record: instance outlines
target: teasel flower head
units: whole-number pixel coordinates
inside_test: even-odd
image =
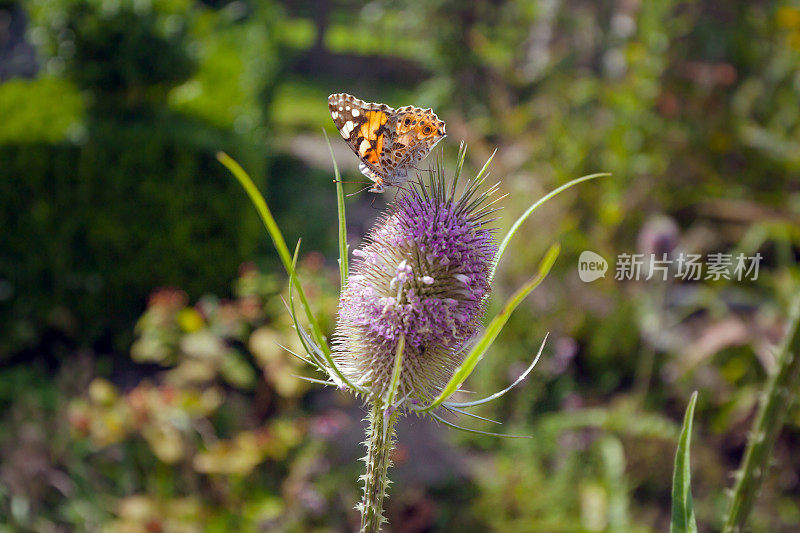
[[[454,184],[446,186],[442,168],[433,168],[428,184],[419,179],[402,191],[388,212],[380,218],[367,237],[363,246],[352,253],[355,259],[347,284],[341,294],[338,319],[333,341],[333,357],[342,372],[348,379],[364,388],[370,398],[377,398],[390,389],[399,345],[404,344],[395,397],[428,402],[440,392],[462,360],[465,347],[478,331],[484,314],[484,302],[490,290],[490,272],[497,249],[488,215],[495,211],[488,207],[493,188],[482,194],[477,193],[481,180],[470,182],[460,194],[456,194]]]

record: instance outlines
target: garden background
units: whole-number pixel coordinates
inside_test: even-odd
[[[357,524],[363,410],[356,399],[294,378],[312,373],[278,345],[297,349],[285,308],[286,277],[247,197],[214,155],[221,149],[232,155],[254,176],[291,244],[302,236],[301,272],[312,304],[330,332],[334,323],[338,293],[336,204],[326,130],[350,193],[364,185],[354,157],[333,129],[326,102],[329,93],[347,92],[369,101],[432,107],[447,124],[448,137],[437,147],[452,170],[460,140],[469,144],[466,170],[474,174],[496,148],[490,171],[507,195],[497,226],[504,229],[540,195],[584,173],[612,172],[558,196],[523,226],[499,270],[491,311],[524,281],[552,242],[561,242],[562,253],[546,282],[522,304],[467,386],[484,395],[506,387],[524,370],[545,334],[551,333],[541,361],[525,384],[477,413],[504,422],[503,431],[533,435],[530,441],[462,434],[412,416],[401,424],[387,509],[392,531],[663,531],[668,529],[672,467],[680,421],[692,391],[699,390],[693,445],[693,489],[700,531],[718,531],[763,384],[773,368],[789,299],[800,279],[800,2],[485,0],[382,1],[0,0],[0,531],[349,531]],[[613,259],[621,253],[677,254],[762,254],[758,279],[616,280]],[[753,531],[796,531],[800,520],[800,411],[793,406],[751,520]],[[349,245],[356,247],[387,199],[363,192],[348,198]],[[587,284],[578,279],[578,255],[594,250],[612,263],[605,277]],[[493,432],[495,426],[467,418],[464,424]]]

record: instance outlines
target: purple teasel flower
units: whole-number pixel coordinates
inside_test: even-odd
[[[442,175],[434,171],[430,187],[421,181],[413,183],[378,221],[366,238],[366,244],[352,253],[357,259],[351,270],[347,285],[341,294],[338,319],[333,341],[333,358],[343,374],[352,382],[367,389],[370,399],[389,391],[399,342],[404,338],[404,348],[396,393],[396,398],[410,398],[430,402],[443,388],[463,359],[465,346],[478,332],[484,313],[484,302],[490,291],[491,265],[498,250],[488,216],[495,212],[489,201],[491,191],[478,196],[474,181],[457,197],[445,190]]]

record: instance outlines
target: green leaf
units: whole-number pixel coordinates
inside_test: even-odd
[[[472,372],[482,357],[502,330],[513,312],[526,296],[536,288],[544,279],[553,265],[559,253],[560,245],[554,244],[548,251],[540,264],[537,275],[512,295],[501,310],[489,324],[484,333],[471,350],[463,362],[457,369],[448,383],[434,401],[428,406],[416,409],[419,412],[427,412],[440,405],[462,385]]]
[[[340,174],[327,133],[323,130],[324,135],[329,148],[333,164],[335,178],[337,198],[338,220],[339,258],[340,276],[340,286],[343,291],[345,288],[349,274],[349,256],[347,238],[345,208],[343,188]]]
[[[250,177],[238,163],[224,152],[217,152],[217,158],[234,176],[246,191],[258,213],[274,244],[280,259],[288,275],[294,278],[294,284],[312,330],[312,335],[321,348],[326,354],[330,354],[330,350],[325,340],[318,322],[311,309],[302,287],[296,276],[292,262],[292,257],[289,251],[284,238],[262,195]]]
[[[541,198],[529,207],[514,223],[502,241],[495,256],[490,274],[490,279],[493,279],[498,264],[509,242],[522,224],[536,209],[560,193],[582,182],[597,178],[612,175],[609,173],[596,173],[575,179],[555,189]],[[482,175],[492,158],[489,159],[479,175]]]
[[[672,509],[670,533],[697,533],[697,528],[691,491],[691,478],[690,447],[694,410],[698,394],[696,390],[692,395],[686,412],[676,454],[673,477],[672,504]]]

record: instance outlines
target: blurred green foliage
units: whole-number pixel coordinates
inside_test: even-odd
[[[0,359],[0,430],[0,516],[11,516],[4,530],[139,530],[159,524],[167,530],[348,530],[358,466],[346,443],[359,441],[355,414],[339,395],[316,392],[291,376],[304,370],[274,344],[292,342],[278,296],[283,279],[244,268],[231,301],[225,299],[240,262],[256,259],[268,273],[275,259],[243,194],[214,158],[216,150],[228,151],[256,178],[290,243],[302,236],[314,304],[330,330],[335,313],[336,212],[327,147],[318,129],[327,128],[346,180],[360,180],[352,157],[333,132],[324,99],[344,90],[371,101],[432,107],[449,125],[443,156],[450,163],[462,138],[470,144],[468,165],[477,170],[496,147],[491,173],[502,182],[501,232],[539,195],[574,177],[602,170],[614,173],[552,201],[523,226],[499,268],[493,307],[521,283],[553,240],[562,242],[562,254],[551,276],[516,313],[468,386],[478,393],[491,393],[511,383],[549,330],[550,344],[530,382],[476,413],[508,423],[508,433],[533,433],[533,441],[502,441],[462,435],[440,455],[421,421],[394,460],[400,475],[388,501],[390,521],[413,531],[664,531],[668,526],[672,463],[680,420],[692,390],[700,390],[692,444],[694,501],[700,530],[719,529],[731,472],[739,464],[757,395],[773,365],[771,348],[780,338],[786,298],[800,283],[800,5],[789,0],[748,3],[693,1],[631,2],[405,0],[367,3],[158,0],[51,0],[0,3],[0,14],[21,5],[29,18],[27,37],[39,50],[40,76],[31,80],[11,79],[0,84]],[[612,278],[617,253],[762,253],[758,281],[622,282]],[[779,444],[752,522],[753,531],[794,531],[800,523],[800,462],[795,454],[800,414],[795,407]],[[356,246],[385,200],[364,194],[348,199],[350,244]],[[582,250],[594,250],[613,264],[605,278],[586,285],[578,280],[575,265]],[[263,436],[289,426],[285,457],[270,456]],[[442,463],[452,471],[430,475]],[[180,288],[152,293],[160,285]]]
[[[79,92],[71,83],[57,78],[43,77],[33,80],[12,79],[0,85],[0,106],[4,111],[3,120],[0,124],[0,140],[3,144],[20,143],[40,143],[53,144],[69,139],[78,139],[85,131],[81,124],[85,108]],[[43,106],[40,102],[48,102],[52,105]]]

